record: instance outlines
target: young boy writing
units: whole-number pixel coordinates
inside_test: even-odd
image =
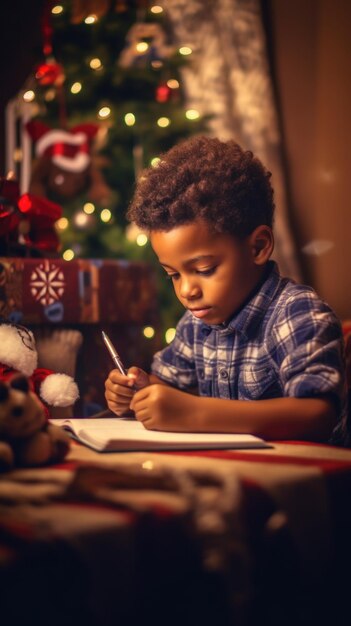
[[[130,408],[146,428],[175,431],[252,433],[268,439],[303,439],[341,442],[344,417],[344,371],[342,334],[340,324],[332,310],[310,288],[281,277],[276,264],[270,260],[274,245],[272,230],[274,206],[270,175],[258,159],[232,141],[225,143],[213,138],[198,137],[177,145],[163,156],[158,166],[146,171],[139,181],[127,218],[149,233],[151,244],[161,264],[172,281],[176,295],[187,311],[177,325],[175,338],[170,345],[155,355],[150,374],[131,366],[126,377],[114,369],[108,376],[105,395],[109,409],[120,416]]]

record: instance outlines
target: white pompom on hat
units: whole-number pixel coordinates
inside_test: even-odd
[[[54,373],[48,375],[43,381],[40,386],[40,394],[42,398],[48,405],[56,407],[67,407],[73,405],[79,397],[78,387],[71,376],[61,373]]]

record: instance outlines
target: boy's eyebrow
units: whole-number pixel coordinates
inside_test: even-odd
[[[214,257],[214,255],[199,255],[201,256],[194,257],[186,260],[184,264],[190,264],[196,262],[213,259]],[[172,267],[161,261],[159,261],[162,266],[166,268],[173,269]]]

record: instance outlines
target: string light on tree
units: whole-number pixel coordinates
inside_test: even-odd
[[[165,333],[165,340],[167,344],[170,344],[173,340],[175,336],[176,332],[176,329],[172,327],[170,328],[168,328]]]
[[[93,204],[94,203],[88,202],[84,204],[83,209],[84,212],[89,215],[95,212],[95,205]]]
[[[136,240],[136,244],[141,247],[145,246],[147,244],[148,240],[148,238],[146,234],[145,233],[141,233],[137,235]]]
[[[171,89],[179,89],[180,85],[178,80],[174,79],[169,79],[166,84]]]
[[[101,221],[106,223],[110,221],[112,217],[112,214],[110,210],[106,208],[101,211],[100,216]]]
[[[63,260],[68,261],[74,260],[75,254],[73,250],[68,248],[68,249],[65,250],[62,255]]]
[[[74,218],[74,222],[77,227],[81,229],[82,228],[84,228],[89,224],[90,216],[83,211],[80,211],[75,214]]]
[[[63,231],[67,229],[69,225],[69,222],[67,218],[65,217],[61,217],[56,223],[56,227],[61,231]]]
[[[135,115],[132,113],[127,113],[124,117],[124,121],[127,126],[132,126],[135,124],[136,120]]]
[[[163,12],[163,10],[162,6],[158,5],[154,5],[150,8],[150,12],[154,14],[159,14]]]
[[[179,53],[183,56],[188,56],[192,54],[192,49],[188,46],[183,46],[179,48]]]
[[[146,338],[150,339],[154,337],[155,333],[155,329],[154,328],[150,326],[145,326],[143,330],[143,334]]]
[[[80,82],[76,82],[74,83],[73,83],[70,89],[71,93],[74,94],[78,94],[82,89],[82,84]]]
[[[159,157],[155,157],[151,160],[150,165],[153,167],[157,167],[159,164],[161,160]]]
[[[136,51],[139,53],[144,53],[148,50],[149,46],[149,44],[145,41],[141,41],[136,44]]]
[[[109,106],[103,106],[98,112],[98,117],[101,119],[107,119],[111,114],[111,110]]]
[[[186,118],[190,120],[195,120],[199,118],[200,116],[200,114],[198,110],[194,109],[188,109],[185,113]]]
[[[56,6],[52,7],[51,11],[53,15],[60,15],[63,11],[63,6],[61,5],[54,5]]]
[[[165,128],[169,126],[171,122],[169,118],[165,117],[160,117],[157,121],[157,125],[162,128]]]
[[[23,100],[28,103],[33,101],[35,98],[35,92],[32,90],[28,90],[24,92],[22,98],[23,96]]]
[[[90,25],[94,24],[98,21],[98,17],[94,14],[92,14],[88,16],[84,19],[85,24]]]
[[[96,58],[91,59],[89,63],[90,68],[94,70],[101,70],[103,66],[102,67],[102,63],[100,59],[96,57]]]

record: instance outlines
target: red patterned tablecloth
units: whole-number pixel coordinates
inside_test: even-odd
[[[348,605],[351,550],[351,451],[328,446],[298,442],[275,442],[271,449],[196,452],[99,454],[74,442],[67,461],[59,467],[19,470],[0,476],[0,591],[2,610],[11,615],[5,625],[44,623],[51,606],[50,624],[74,624],[77,619],[91,626],[125,623],[136,626],[142,622],[174,626],[193,624],[231,626],[334,624],[349,624]],[[18,594],[26,603],[15,603]]]

